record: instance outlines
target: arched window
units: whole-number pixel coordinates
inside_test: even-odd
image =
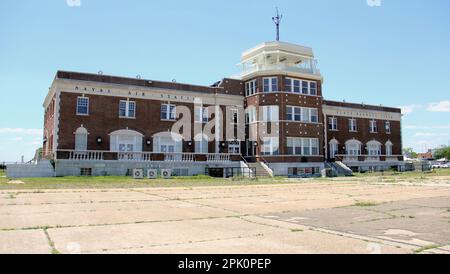
[[[377,141],[374,140],[367,143],[367,151],[369,156],[377,156],[381,155],[381,143]]]
[[[116,152],[142,152],[142,145],[143,135],[136,131],[125,129],[123,130],[118,130],[110,133],[110,150]]]
[[[82,127],[84,126],[82,125],[74,132],[75,136],[75,150],[78,151],[86,151],[87,149],[87,142],[88,134],[89,134],[86,128]]]
[[[182,151],[182,143],[183,139],[182,135],[176,133],[168,132],[162,132],[154,135],[153,136],[153,152],[164,153],[181,153]]]
[[[393,146],[392,142],[388,140],[385,145],[386,155],[387,156],[392,156],[393,154]]]
[[[346,154],[349,155],[353,156],[357,156],[361,155],[361,142],[355,139],[351,140],[348,140],[346,143]]]
[[[329,146],[329,154],[331,159],[335,158],[336,154],[338,154],[338,149],[339,143],[334,137],[331,141],[330,139]]]

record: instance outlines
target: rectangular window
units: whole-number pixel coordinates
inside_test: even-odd
[[[172,121],[176,120],[176,106],[174,105],[166,104],[162,104],[161,107],[161,120],[168,120]]]
[[[279,110],[278,106],[264,106],[261,108],[263,112],[262,117],[263,115],[262,119],[264,122],[275,121],[279,121]]]
[[[385,129],[386,133],[390,134],[391,132],[391,125],[389,121],[385,121]]]
[[[256,80],[253,80],[245,83],[247,84],[245,85],[246,89],[246,96],[250,96],[256,94],[257,88],[257,84]]]
[[[312,95],[317,95],[317,83],[315,82],[311,82],[309,83],[310,85],[310,89],[309,94]]]
[[[271,77],[269,78],[263,78],[263,92],[277,92],[278,90],[278,79],[275,77]]]
[[[195,109],[194,118],[196,123],[207,123],[208,121],[208,109],[209,108],[205,107],[196,106]]]
[[[293,87],[292,83],[292,79],[288,78],[286,78],[285,81],[285,91],[288,92],[292,92],[292,87]]]
[[[287,154],[290,155],[313,156],[319,155],[319,139],[315,138],[289,138],[291,137],[287,138]]]
[[[309,85],[308,81],[302,81],[302,94],[309,94],[309,90],[307,89],[309,89]]]
[[[77,110],[76,114],[79,115],[89,115],[89,98],[87,97],[78,97],[77,100]]]
[[[129,101],[121,100],[119,103],[119,117],[124,118],[135,118],[136,116],[136,103],[133,101]]]
[[[285,91],[287,92],[296,93],[300,93],[301,91],[301,80],[298,80],[290,78],[286,78],[285,81]]]
[[[337,122],[337,118],[335,117],[330,117],[329,120],[329,130],[336,131],[338,130]]]
[[[235,125],[239,124],[238,123],[238,110],[236,109],[232,109],[230,110],[231,118],[231,123]]]
[[[318,109],[312,108],[305,108],[301,107],[287,106],[287,112],[286,117],[287,121],[294,121],[308,123],[317,123],[318,121]]]
[[[369,131],[372,133],[377,133],[378,131],[377,124],[376,120],[370,120],[370,124]]]
[[[246,109],[246,122],[247,124],[256,122],[257,118],[256,120],[256,107],[251,106]]]
[[[357,132],[357,120],[353,118],[352,118],[350,119],[349,120],[349,131],[352,132]]]
[[[264,137],[263,139],[262,154],[265,155],[279,155],[279,141],[278,137]]]

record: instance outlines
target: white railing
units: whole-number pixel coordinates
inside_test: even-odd
[[[194,160],[194,155],[196,154],[190,153],[166,153],[164,159],[165,161],[172,162],[193,162]]]
[[[241,75],[245,75],[260,71],[277,70],[293,72],[305,73],[307,74],[320,75],[320,70],[319,70],[313,66],[311,67],[305,67],[291,66],[284,64],[264,64],[260,65],[254,65],[246,67],[245,66]]]
[[[230,154],[207,154],[207,161],[210,162],[226,162],[231,160]]]
[[[94,161],[103,160],[104,158],[104,151],[69,151],[69,157],[68,155],[69,160],[77,160]]]
[[[400,162],[399,157],[403,156],[401,155],[335,155],[337,160],[342,159],[343,163],[362,162],[383,162],[381,161],[390,162]]]
[[[226,162],[231,161],[231,154],[215,153],[210,154],[194,153],[167,153],[145,152],[121,152],[99,151],[86,151],[64,150],[58,150],[56,154],[56,159],[61,160],[88,161],[116,160],[119,161],[148,162],[156,161],[179,162],[193,162],[198,161],[219,162]],[[202,156],[199,160],[195,159],[197,155]]]

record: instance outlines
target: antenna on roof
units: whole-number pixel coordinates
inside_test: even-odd
[[[276,26],[276,41],[279,41],[279,26],[283,17],[283,15],[280,15],[277,6],[276,8],[276,12],[277,12],[275,17],[272,17],[272,19]]]

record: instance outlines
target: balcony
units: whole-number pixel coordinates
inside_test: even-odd
[[[111,161],[134,162],[211,162],[218,163],[222,162],[241,161],[241,154],[215,153],[202,154],[194,153],[165,153],[143,152],[121,152],[99,151],[86,151],[64,150],[57,150],[55,154],[55,160],[82,161]]]
[[[288,72],[308,74],[320,76],[320,70],[316,68],[315,61],[313,60],[309,63],[302,63],[302,65],[291,65],[279,63],[277,64],[260,64],[244,65],[242,73],[237,77],[240,78],[244,77],[253,73],[261,72],[276,71]]]

